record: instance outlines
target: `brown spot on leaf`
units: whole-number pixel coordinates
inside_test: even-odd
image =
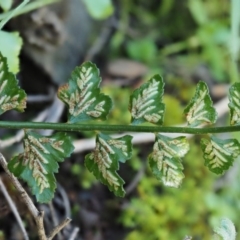
[[[67,91],[69,87],[69,84],[67,83],[59,87],[58,92],[58,97],[63,91]]]

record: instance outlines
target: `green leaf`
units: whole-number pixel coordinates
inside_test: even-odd
[[[153,123],[158,125],[162,125],[163,121],[163,117],[165,109],[165,105],[161,102],[164,89],[163,90],[164,85],[163,81],[160,75],[154,75],[148,82],[144,84],[139,88],[135,90],[134,91],[130,97],[130,100],[129,109],[131,113],[132,118],[131,120],[132,124],[139,124],[144,122],[148,122]]]
[[[18,111],[23,112],[25,107],[26,107],[26,95],[24,91],[18,87],[18,83],[13,73],[12,73],[8,71],[7,60],[5,57],[4,58],[0,52],[0,114],[1,114],[9,110],[10,110],[14,109]]]
[[[110,97],[100,93],[99,85],[101,81],[101,79],[99,75],[99,71],[95,64],[87,62],[78,67],[75,68],[68,83],[59,88],[58,93],[58,97],[69,106],[68,122],[73,123],[94,119],[98,119],[105,120],[109,112],[112,107],[112,101]]]
[[[235,83],[230,87],[229,92],[229,100],[230,102],[228,106],[229,106],[230,110],[230,124],[233,125],[239,125],[240,123],[240,83]]]
[[[107,18],[112,15],[114,10],[111,0],[83,0],[84,3],[89,13],[93,18],[98,19],[103,19]]]
[[[190,127],[195,127],[200,125],[204,123],[215,123],[217,118],[217,113],[213,106],[213,105],[209,92],[208,88],[205,82],[200,81],[197,85],[195,95],[191,100],[188,106],[185,108],[184,113],[186,114],[188,125],[192,126]]]
[[[155,59],[157,55],[157,48],[153,40],[146,38],[141,39],[132,41],[129,41],[127,45],[127,51],[130,58],[146,63],[149,63]]]
[[[61,162],[72,153],[74,148],[71,139],[64,133],[57,133],[49,137],[45,137],[33,132],[26,132],[24,139],[24,153],[20,154],[12,159],[11,160],[8,165],[9,170],[17,177],[19,177],[26,181],[31,189],[33,194],[37,196],[36,197],[38,202],[49,202],[53,198],[56,187],[56,180],[54,176],[54,173],[58,172],[58,167],[59,167],[57,162]]]
[[[203,156],[205,160],[205,164],[209,169],[211,171],[217,174],[221,174],[231,166],[234,160],[240,153],[240,146],[239,142],[235,139],[230,139],[222,140],[213,136],[212,135],[211,140],[205,139],[201,139],[201,147],[204,154]]]
[[[123,197],[125,194],[123,187],[124,182],[122,178],[116,172],[119,168],[119,161],[124,162],[132,156],[132,143],[131,145],[132,136],[127,135],[119,138],[114,139],[105,134],[99,133],[96,138],[96,146],[94,151],[89,154],[85,157],[85,165],[88,169],[88,170],[94,174],[94,176],[104,184],[108,186],[109,190],[115,192],[113,193],[117,196]]]
[[[19,71],[19,55],[22,45],[22,38],[20,37],[18,32],[13,32],[11,33],[3,31],[0,31],[0,51],[4,57],[5,56],[7,58],[7,62],[9,69],[9,71],[15,74]]]
[[[14,0],[0,0],[0,7],[5,11],[11,10],[10,9],[12,5],[13,1]]]
[[[191,0],[189,1],[188,2],[188,7],[190,11],[192,16],[196,22],[197,24],[202,25],[206,24],[209,21],[207,12],[203,2],[200,0]]]
[[[220,239],[227,240],[235,240],[236,238],[236,230],[234,225],[231,220],[227,218],[223,218],[222,220],[221,218],[220,226],[214,229],[214,232],[222,238]]]
[[[184,175],[182,171],[183,167],[181,159],[189,150],[189,145],[185,137],[181,137],[173,138],[167,137],[160,134],[156,134],[155,143],[154,142],[153,152],[149,156],[149,161],[150,167],[153,173],[156,177],[158,179],[164,183],[164,185],[172,187],[176,187],[176,188],[180,186]]]

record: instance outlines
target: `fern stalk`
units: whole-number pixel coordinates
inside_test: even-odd
[[[143,132],[174,133],[193,134],[198,135],[215,133],[236,132],[240,131],[240,126],[234,126],[212,127],[201,128],[183,127],[176,127],[154,126],[150,126],[128,125],[118,125],[96,124],[77,124],[61,123],[39,122],[28,122],[6,121],[0,121],[0,128],[15,129],[42,129],[49,130],[49,129],[58,131],[71,132],[97,131],[116,132]]]

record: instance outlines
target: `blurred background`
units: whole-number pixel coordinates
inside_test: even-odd
[[[28,104],[25,113],[8,112],[0,116],[0,120],[66,122],[67,110],[56,97],[57,87],[67,81],[74,67],[88,60],[96,63],[101,72],[103,92],[111,96],[114,101],[114,108],[106,123],[111,124],[130,124],[130,116],[128,109],[129,96],[134,89],[158,72],[165,80],[165,93],[163,98],[166,108],[164,126],[172,126],[185,123],[183,110],[193,95],[197,81],[203,80],[208,84],[213,101],[219,113],[218,125],[229,125],[227,93],[230,84],[239,80],[238,62],[239,56],[240,0],[184,0],[180,1],[168,0],[153,0],[149,1],[137,0],[61,0],[36,0],[29,2],[35,7],[12,19],[2,30],[9,32],[18,32],[22,40],[20,55],[16,72],[21,86],[28,95]],[[71,158],[60,164],[59,172],[56,176],[59,185],[53,202],[49,204],[37,204],[38,208],[45,211],[46,225],[48,230],[68,216],[74,220],[55,239],[68,239],[72,232],[80,229],[75,239],[86,240],[163,240],[167,239],[178,240],[190,235],[195,240],[212,239],[213,231],[222,217],[227,217],[235,223],[236,228],[240,230],[240,189],[239,185],[240,175],[239,158],[223,176],[216,176],[205,167],[200,146],[200,136],[190,137],[190,150],[183,161],[185,178],[180,189],[165,188],[151,173],[147,161],[148,154],[152,151],[154,136],[143,134],[134,135],[135,142],[133,158],[120,166],[120,174],[125,181],[126,197],[122,199],[114,196],[105,186],[98,182],[84,166],[84,157],[94,146],[94,133],[71,133],[75,147],[75,151]],[[19,240],[24,239],[4,196],[0,192],[0,240]],[[22,150],[23,131],[0,130],[1,145],[0,150],[8,160],[15,154]],[[36,232],[30,216],[21,202],[1,169],[0,174],[18,208],[31,239],[36,239]],[[0,1],[2,11],[0,18],[11,9],[22,1],[10,1],[9,8]],[[239,133],[220,135],[225,138],[233,137],[240,140]],[[41,131],[42,134],[51,134],[51,131]]]

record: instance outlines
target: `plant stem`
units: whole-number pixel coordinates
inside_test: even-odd
[[[38,210],[35,206],[32,200],[22,186],[18,180],[9,170],[7,164],[7,162],[2,154],[0,152],[0,165],[7,174],[9,178],[10,181],[16,189],[23,202],[24,202],[35,221],[36,222],[39,240],[52,240],[57,233],[68,224],[71,220],[70,218],[67,218],[52,230],[48,237],[46,236],[44,226],[44,221],[43,223],[44,217],[44,212],[42,211],[38,211]]]
[[[21,11],[19,10],[24,7],[29,1],[30,0],[24,0],[21,4],[11,11],[7,13],[7,14],[2,20],[0,23],[0,31],[6,23],[15,15],[19,12],[17,11]]]
[[[11,17],[15,17],[22,14],[32,11],[41,7],[43,7],[47,5],[52,4],[61,0],[36,0],[38,1],[31,2],[24,7],[20,9],[16,12],[15,9],[7,12],[5,13],[1,13],[0,16],[0,20],[4,19],[5,18],[10,14],[11,14]]]
[[[5,121],[0,121],[0,128],[17,129],[50,129],[60,131],[74,132],[93,131],[97,131],[120,132],[149,132],[172,133],[199,134],[219,133],[230,132],[236,132],[240,131],[240,125],[238,126],[211,127],[202,128],[184,127],[176,127],[154,126],[132,125],[117,125],[95,124],[88,124],[90,123],[82,124],[59,123],[41,122],[27,122]]]
[[[23,222],[18,211],[14,202],[8,192],[0,176],[0,189],[2,192],[4,196],[8,203],[8,204],[12,211],[18,223],[23,235],[23,237],[25,240],[29,240],[29,238],[25,228],[24,227]]]
[[[7,163],[3,155],[0,152],[0,164],[4,170],[7,174],[11,182],[16,189],[23,202],[24,202],[28,209],[31,214],[35,220],[37,226],[39,239],[42,240],[47,240],[45,233],[43,222],[43,212],[39,212],[37,208],[35,206],[33,202],[16,177],[8,170]]]
[[[55,235],[61,231],[65,226],[69,224],[71,220],[70,218],[66,218],[66,219],[62,221],[59,225],[55,227],[49,235],[47,239],[48,240],[52,240],[55,236]]]

